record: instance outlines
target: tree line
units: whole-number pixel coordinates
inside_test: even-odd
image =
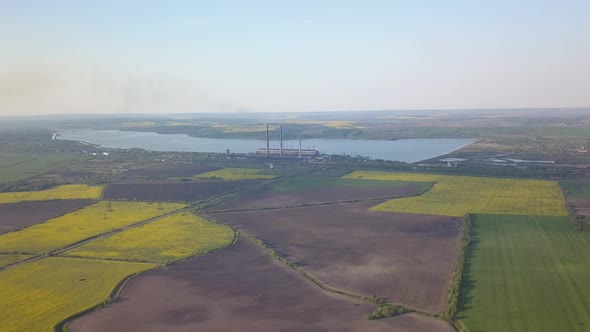
[[[467,214],[464,219],[463,234],[463,238],[462,238],[460,255],[457,261],[455,269],[452,276],[451,283],[448,294],[448,301],[446,309],[443,315],[445,319],[452,321],[458,312],[460,296],[461,285],[463,277],[466,257],[469,247],[472,242],[472,238],[471,233],[474,216],[470,214]]]

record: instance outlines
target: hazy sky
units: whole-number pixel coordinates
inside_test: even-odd
[[[216,1],[42,0],[0,0],[0,114],[109,113],[279,111],[535,107],[590,107],[590,1],[543,0],[389,1],[287,1]]]

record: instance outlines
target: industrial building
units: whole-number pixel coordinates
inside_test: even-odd
[[[270,143],[269,126],[267,123],[266,128],[266,148],[259,148],[256,153],[261,156],[274,157],[304,158],[313,158],[319,156],[319,152],[317,150],[309,149],[302,149],[302,141],[300,136],[299,138],[299,149],[283,149],[283,138],[282,125],[279,125],[280,133],[280,148],[270,148]]]
[[[277,149],[273,148],[269,149],[265,148],[259,148],[256,153],[259,155],[266,155],[274,157],[280,156],[285,157],[296,157],[300,158],[315,157],[319,156],[319,152],[317,150],[303,149]]]

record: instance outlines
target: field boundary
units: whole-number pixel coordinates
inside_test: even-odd
[[[590,320],[590,313],[585,305],[585,300],[590,290],[587,283],[589,270],[584,249],[590,244],[589,234],[577,231],[570,223],[567,217],[510,216],[487,214],[476,214],[473,228],[473,242],[466,256],[464,292],[461,298],[458,318],[465,328],[472,331],[492,330],[496,331],[511,330],[552,331],[564,330],[573,331],[586,331]],[[531,303],[531,297],[536,298]]]
[[[328,292],[353,298],[366,301],[375,304],[373,300],[377,299],[385,303],[391,304],[405,309],[407,313],[413,312],[422,315],[441,319],[441,316],[434,313],[432,313],[406,305],[397,303],[393,301],[379,298],[374,295],[364,295],[330,286],[328,286],[310,273],[299,267],[288,259],[281,255],[261,240],[253,236],[241,232],[244,238],[245,238],[257,246],[279,262],[289,267],[323,290]]]
[[[363,199],[355,200],[339,201],[316,203],[311,203],[298,205],[286,206],[273,207],[263,208],[239,209],[227,210],[212,210],[206,212],[209,214],[227,213],[244,212],[251,212],[272,210],[293,209],[301,208],[322,206],[344,204],[356,203],[372,201],[388,200],[397,198],[410,197],[408,196],[397,196],[395,197],[384,197]]]
[[[44,258],[53,256],[57,256],[62,253],[85,244],[92,241],[109,236],[134,228],[138,227],[169,216],[174,215],[183,211],[189,210],[189,206],[184,208],[178,209],[158,216],[116,229],[111,231],[95,235],[70,244],[64,247],[59,248],[42,255],[22,252],[16,253],[6,253],[9,254],[30,254],[34,257],[2,267],[0,267],[0,271],[6,270],[12,268],[28,263]]]
[[[149,200],[135,199],[131,200],[127,198],[118,198],[104,199],[103,196],[108,186],[113,185],[131,185],[154,184],[168,184],[191,183],[197,183],[200,181],[185,181],[187,182],[179,181],[157,182],[140,182],[118,183],[110,183],[105,185],[101,195],[101,200],[108,201],[141,202],[154,203],[173,203],[190,204],[194,205],[207,203],[213,200],[221,198],[245,191],[253,187],[256,191],[258,188],[258,186],[266,186],[268,182],[257,180],[249,180],[252,181],[259,181],[263,183],[259,183],[247,184],[243,186],[235,188],[235,189],[218,195],[200,200],[194,201],[172,200]],[[232,181],[230,180],[218,180],[221,181]]]
[[[38,170],[32,170],[32,172],[26,172],[24,177],[14,180],[5,182],[12,182],[16,181],[29,180],[35,177],[46,173],[51,172],[63,166],[59,163],[65,163],[69,166],[83,161],[81,160],[77,160],[78,158],[88,160],[88,158],[81,157],[65,152],[67,153],[58,153],[58,155],[65,156],[69,159],[57,160],[47,164],[47,168],[42,169]],[[34,154],[37,156],[35,157],[26,156],[32,158],[27,160],[8,165],[1,166],[0,169],[11,167],[36,161],[41,159],[42,160],[41,156],[51,155],[53,153],[44,153]],[[22,153],[9,153],[7,153],[18,156]]]
[[[474,218],[473,214],[466,214],[463,220],[463,231],[461,243],[460,252],[452,277],[448,290],[448,301],[446,309],[442,316],[454,326],[459,331],[469,332],[468,331],[460,320],[456,319],[456,315],[458,314],[461,304],[460,302],[463,295],[462,289],[465,285],[464,284],[465,265],[469,251],[473,242],[472,233]]]
[[[263,183],[255,183],[251,185],[237,188],[236,190],[215,196],[205,200],[195,203],[198,209],[203,209],[229,199],[240,196],[240,195],[245,193],[254,192],[270,184],[270,182],[264,181],[260,181]]]
[[[6,165],[0,166],[0,168],[5,168],[14,166],[26,163],[39,159],[40,158],[32,158],[30,159],[29,159],[15,163]]]
[[[436,181],[433,189],[421,196],[389,201],[372,208],[373,210],[394,212],[421,213],[461,217],[468,213],[519,215],[559,216],[567,215],[563,193],[557,182],[550,180],[528,179],[510,179],[492,178],[452,175],[432,175],[424,173],[377,172],[367,171],[356,171],[345,175],[350,178],[376,179],[391,180]]]
[[[79,312],[59,322],[53,329],[54,332],[71,332],[67,327],[67,325],[70,321],[74,319],[82,316],[97,309],[101,308],[111,303],[117,299],[120,294],[122,290],[129,280],[138,275],[142,273],[152,271],[159,267],[154,267],[154,268],[139,272],[133,273],[127,276],[116,285],[113,289],[109,295],[106,300],[96,305]]]
[[[165,268],[184,261],[193,258],[207,254],[225,249],[236,244],[240,234],[236,229],[230,226],[233,230],[234,236],[232,240],[229,244],[207,251],[199,253],[171,262],[157,265],[153,268],[139,272],[133,273],[125,278],[118,284],[113,289],[107,300],[104,301],[84,310],[74,314],[64,319],[54,327],[54,332],[70,332],[68,325],[71,321],[82,316],[105,307],[117,300],[124,288],[131,279],[141,274]],[[183,209],[175,211],[172,211],[177,213],[182,210],[187,210],[209,222],[216,223],[204,218],[188,208]],[[134,261],[118,260],[91,258],[90,259],[101,260],[108,260],[122,262],[136,262]],[[61,256],[70,259],[89,259],[86,256],[85,258]],[[157,264],[152,262],[146,262],[148,263]]]
[[[131,263],[141,263],[160,264],[157,262],[145,260],[129,259],[106,258],[92,257],[88,257],[73,255],[61,254],[63,255],[59,255],[59,257],[73,259],[95,260],[100,261],[124,262]]]
[[[590,231],[590,226],[589,222],[590,216],[583,215],[576,212],[576,205],[572,202],[569,201],[569,198],[573,199],[582,200],[586,200],[590,201],[590,198],[575,198],[568,195],[565,187],[560,182],[559,185],[561,189],[562,193],[564,197],[565,210],[566,210],[568,214],[568,218],[572,226],[578,231],[584,232]]]
[[[401,198],[416,197],[424,194],[428,192],[437,182],[431,182],[430,186],[429,186],[422,191],[418,193],[413,195],[399,196],[391,196],[371,198],[351,200],[339,201],[324,202],[318,203],[310,203],[297,205],[276,207],[260,208],[225,210],[211,210],[205,212],[208,214],[226,213],[241,212],[275,210],[301,208],[323,206],[330,205],[345,204],[367,202],[371,201],[390,200]]]
[[[228,226],[232,228],[239,235],[255,245],[274,259],[284,265],[290,268],[321,289],[327,292],[365,301],[375,304],[375,299],[390,304],[400,307],[407,311],[403,313],[408,313],[413,312],[422,315],[445,320],[440,315],[421,310],[410,306],[404,305],[391,301],[379,298],[374,295],[364,295],[349,291],[340,289],[327,285],[314,276],[310,273],[299,267],[288,259],[284,257],[260,239],[254,236],[249,235],[240,230],[235,226],[213,219],[208,216],[200,216],[203,218],[211,222]]]
[[[199,205],[195,203],[195,208],[199,211],[210,207],[214,207],[217,204],[229,199],[240,197],[242,195],[250,192],[254,192],[270,186],[275,183],[283,181],[289,179],[312,174],[321,171],[315,170],[308,170],[303,172],[287,176],[278,176],[274,178],[261,181],[261,183],[256,183],[249,187],[245,187],[239,188],[235,191],[230,193],[220,195],[219,197],[214,197],[204,202]],[[210,211],[202,211],[208,213]]]
[[[60,214],[56,215],[50,219],[44,221],[39,223],[23,227],[21,227],[12,231],[6,233],[0,234],[0,236],[11,233],[21,231],[33,226],[43,224],[53,219],[55,219],[63,216],[67,214],[72,213],[79,210],[94,204],[98,203],[100,200],[92,199],[79,199],[84,201],[88,201],[88,204],[73,209]],[[3,205],[14,204],[29,203],[40,202],[38,201],[22,201],[24,202],[8,203],[3,204]],[[52,200],[42,201],[44,202],[48,202],[65,201],[60,199],[55,199],[57,200]]]

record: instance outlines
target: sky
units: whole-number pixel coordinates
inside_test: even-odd
[[[286,112],[362,110],[517,108],[590,107],[590,1],[494,0],[323,1],[319,0],[234,1],[64,0],[0,0],[0,115],[115,113]]]

